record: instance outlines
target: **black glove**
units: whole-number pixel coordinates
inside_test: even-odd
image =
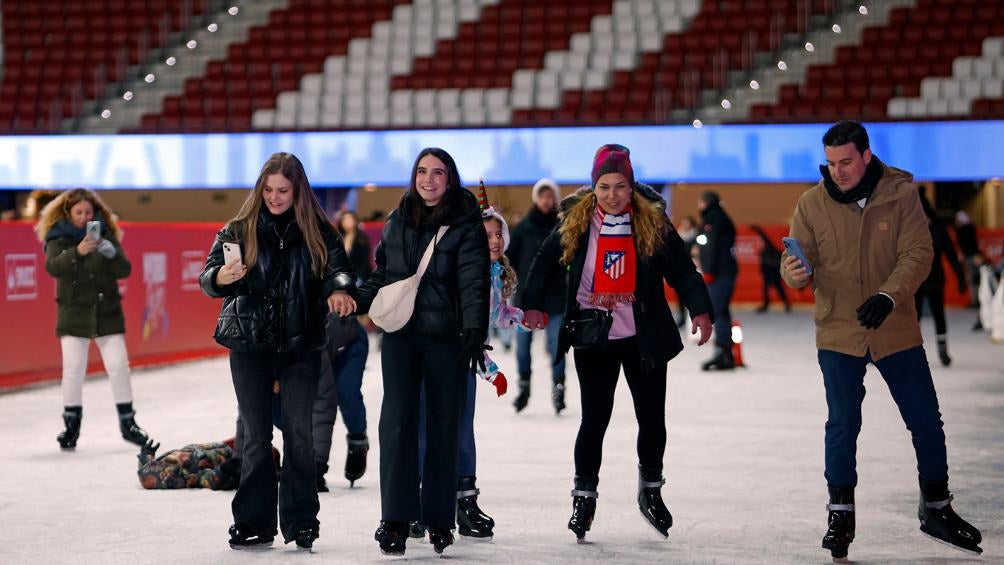
[[[487,336],[487,332],[479,329],[468,329],[462,331],[461,337],[462,345],[460,356],[457,360],[466,367],[469,365],[470,371],[476,372],[479,367],[482,372],[486,371],[483,351],[494,349],[485,343]]]
[[[893,300],[887,296],[879,293],[872,296],[865,301],[862,305],[857,308],[857,318],[862,326],[868,329],[875,329],[881,326],[884,321],[894,307]]]

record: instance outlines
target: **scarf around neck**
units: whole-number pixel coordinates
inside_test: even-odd
[[[601,206],[597,205],[595,213],[601,223],[600,232],[597,240],[595,268],[593,278],[592,293],[588,296],[591,303],[611,310],[619,303],[630,303],[635,301],[636,277],[636,257],[632,232],[630,205],[623,213],[617,215],[604,213]]]
[[[825,165],[820,165],[820,170],[823,178],[824,186],[829,196],[837,202],[846,204],[869,198],[874,190],[883,173],[882,162],[874,155],[867,166],[865,174],[857,186],[845,192],[840,189],[832,179],[828,169]]]

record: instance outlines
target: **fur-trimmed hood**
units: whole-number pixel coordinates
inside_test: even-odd
[[[589,193],[593,191],[592,185],[583,185],[572,194],[562,199],[559,205],[559,221],[563,220],[566,213],[577,204]],[[633,186],[633,190],[641,196],[656,206],[661,212],[665,213],[666,209],[666,203],[662,196],[649,185],[645,183],[636,181]]]

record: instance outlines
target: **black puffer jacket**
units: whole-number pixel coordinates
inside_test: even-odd
[[[669,361],[684,349],[664,293],[663,280],[675,289],[693,317],[706,314],[713,318],[711,303],[707,288],[697,271],[683,241],[667,219],[662,245],[651,258],[639,256],[636,275],[635,301],[632,305],[642,368],[647,370]],[[543,310],[549,288],[553,279],[563,275],[566,279],[565,312],[567,318],[577,307],[577,294],[588,249],[590,230],[587,229],[581,239],[571,263],[566,270],[559,262],[562,252],[559,230],[554,230],[543,243],[531,268],[524,294],[524,310]],[[646,184],[635,182],[635,191],[664,211],[666,202]],[[562,200],[561,209],[565,213],[588,192],[585,188]],[[568,350],[567,330],[563,326],[559,339],[559,353],[563,354]]]
[[[241,229],[229,225],[220,230],[209,254],[200,281],[204,293],[213,298],[224,298],[214,337],[218,343],[234,351],[256,351],[289,352],[321,349],[325,343],[325,318],[328,311],[325,299],[336,290],[353,291],[354,277],[340,238],[328,222],[320,224],[328,254],[327,266],[323,280],[313,275],[307,246],[295,220],[290,220],[281,235],[274,217],[263,209],[258,218],[257,235],[259,250],[256,264],[244,278],[233,284],[221,287],[215,284],[216,273],[224,263],[222,242],[238,242],[243,253],[247,247],[240,239]]]
[[[380,288],[411,276],[416,272],[422,255],[442,224],[450,227],[438,243],[418,290],[413,316],[406,325],[395,333],[458,339],[461,331],[473,329],[488,331],[490,281],[488,243],[476,199],[473,194],[464,189],[462,197],[457,199],[453,210],[444,210],[436,214],[440,221],[433,220],[416,229],[407,224],[408,200],[388,216],[376,254],[377,267],[359,290],[358,306],[360,313],[366,313]]]
[[[540,211],[536,206],[532,206],[523,220],[512,229],[510,245],[506,253],[514,270],[517,274],[519,281],[514,298],[514,305],[523,309],[523,292],[525,288],[524,282],[529,276],[532,263],[540,247],[557,224],[557,214],[546,214]],[[550,315],[564,313],[565,282],[562,277],[555,277],[552,287],[548,291],[544,311]]]
[[[736,229],[732,221],[718,202],[710,205],[701,213],[703,224],[701,230],[708,240],[703,244],[699,245],[700,259],[703,273],[718,277],[735,277],[738,272],[738,265],[735,256]]]

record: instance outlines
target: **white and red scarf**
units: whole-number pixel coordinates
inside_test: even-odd
[[[619,303],[630,303],[635,300],[636,278],[636,256],[631,224],[631,210],[630,206],[621,214],[616,215],[603,212],[601,206],[596,206],[596,214],[601,223],[596,249],[596,260],[593,278],[593,291],[588,298],[591,303],[611,310]]]

